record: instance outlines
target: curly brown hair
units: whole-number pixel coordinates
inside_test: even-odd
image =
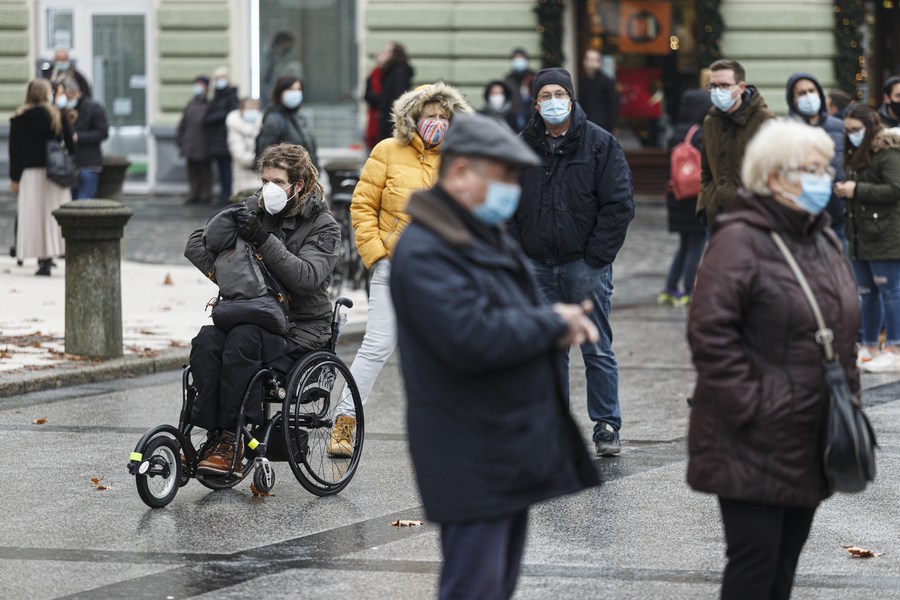
[[[319,182],[319,173],[312,161],[308,152],[305,148],[299,145],[288,143],[281,143],[267,147],[258,159],[256,164],[257,172],[261,172],[265,168],[273,168],[284,169],[288,175],[289,183],[294,184],[298,182],[303,182],[302,192],[299,199],[301,203],[314,191],[318,190],[320,197],[324,197],[324,192]]]

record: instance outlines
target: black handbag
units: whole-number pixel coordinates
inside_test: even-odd
[[[62,140],[55,139],[47,141],[46,148],[46,169],[48,178],[53,182],[63,188],[72,188],[77,186],[78,182],[78,170],[73,156],[69,153]]]
[[[815,338],[824,355],[825,385],[829,395],[829,403],[826,427],[824,434],[823,462],[826,477],[832,491],[851,493],[863,491],[868,483],[874,479],[876,473],[874,450],[877,446],[874,431],[860,405],[855,402],[847,381],[844,370],[833,350],[833,332],[826,327],[820,308],[799,266],[782,238],[777,232],[771,230],[770,234],[795,275],[815,317],[817,328]]]

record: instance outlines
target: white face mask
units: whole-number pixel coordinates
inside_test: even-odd
[[[506,96],[503,94],[492,94],[488,96],[488,105],[496,111],[502,110],[506,102]]]
[[[262,189],[262,193],[265,210],[271,215],[275,215],[281,212],[286,206],[289,200],[284,189],[272,182],[267,182]]]

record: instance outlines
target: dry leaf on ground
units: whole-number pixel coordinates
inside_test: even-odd
[[[869,558],[881,556],[881,554],[873,552],[873,551],[855,546],[850,546],[846,545],[842,546],[846,551],[850,553],[851,558]]]
[[[91,482],[95,487],[97,491],[104,491],[112,488],[111,482],[107,482],[108,485],[104,485],[105,477],[92,477]]]
[[[264,492],[258,489],[255,484],[251,483],[250,490],[255,497],[265,497],[274,496],[274,494]]]
[[[0,359],[7,359],[12,358],[12,354],[13,353],[9,352],[8,347],[0,351]]]
[[[420,520],[409,520],[399,519],[392,522],[390,526],[401,527],[411,527],[420,526],[424,523]]]
[[[46,423],[48,418],[44,417],[40,417],[42,418],[36,418],[32,420],[32,424],[38,425],[42,425]]]
[[[173,285],[173,280],[170,274],[168,273],[167,273],[163,281],[163,285]]]

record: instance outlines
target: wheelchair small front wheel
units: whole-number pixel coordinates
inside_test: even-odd
[[[253,483],[256,489],[264,494],[268,494],[274,489],[275,481],[275,475],[274,471],[268,463],[262,463],[255,466],[253,477]]]
[[[135,477],[139,495],[144,503],[151,508],[160,508],[169,504],[174,498],[180,486],[181,476],[180,446],[176,440],[165,436],[156,436],[149,441],[143,451],[143,460],[139,467]]]

